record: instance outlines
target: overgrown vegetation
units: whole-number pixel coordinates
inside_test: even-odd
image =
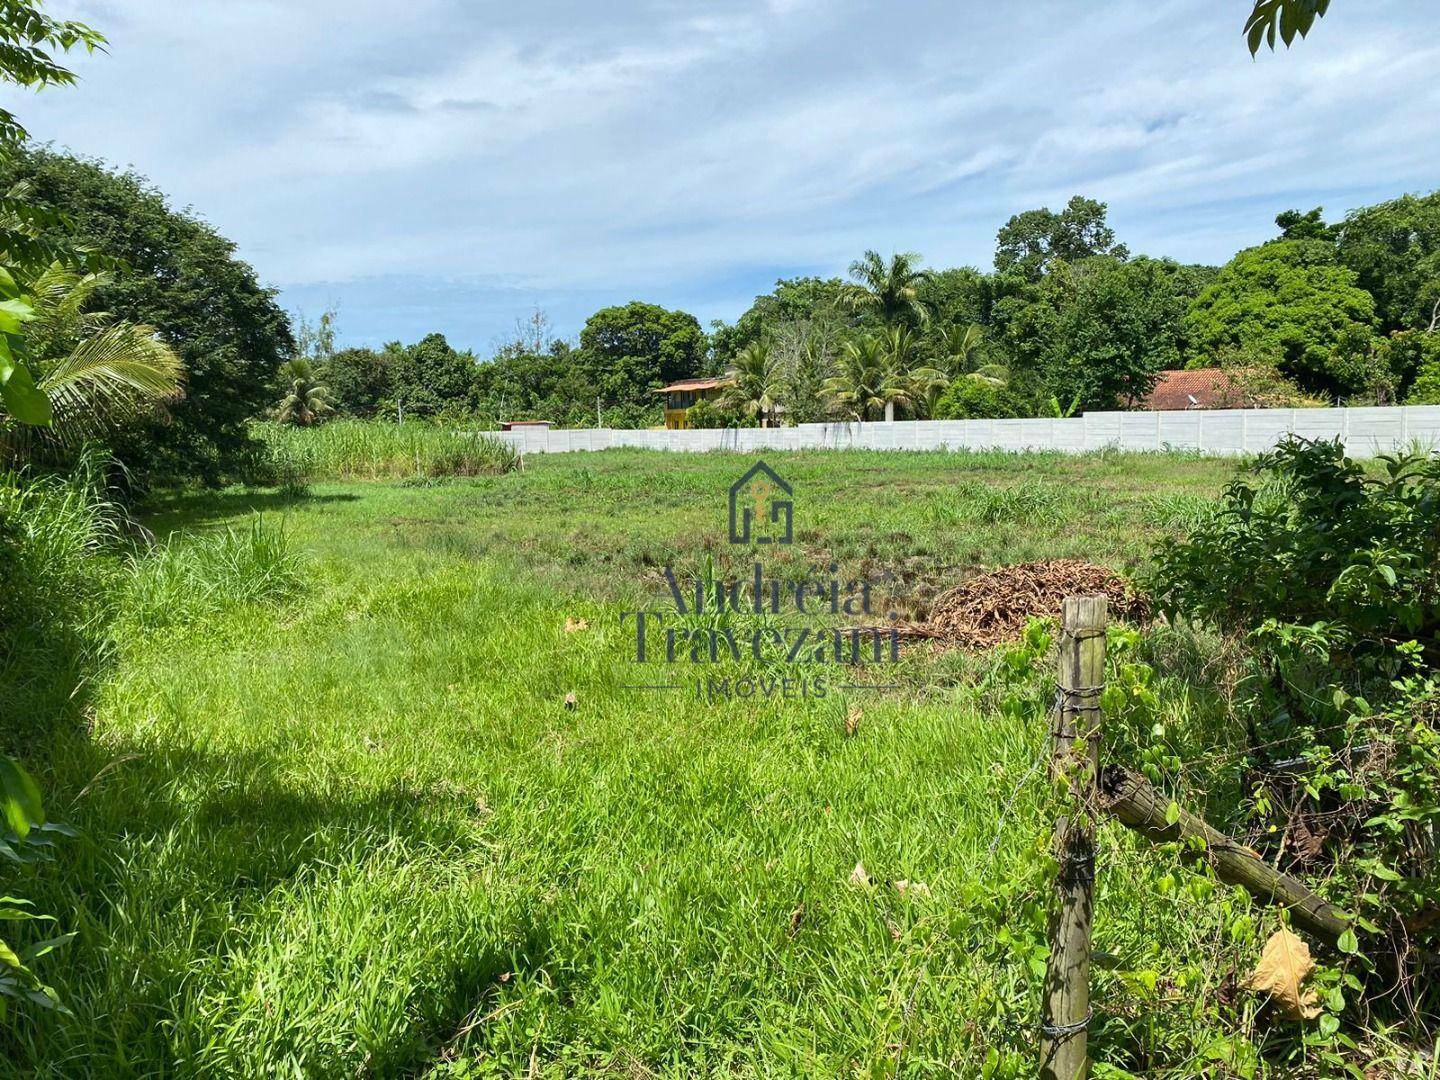
[[[1436,559],[1440,536],[1440,459],[1425,452],[1382,458],[1378,470],[1347,460],[1339,443],[1296,440],[1259,459],[1185,539],[1162,541],[1154,573],[1156,599],[1163,609],[1234,635],[1243,647],[1243,676],[1235,683],[1234,713],[1250,735],[1232,761],[1248,787],[1240,808],[1248,837],[1281,866],[1312,879],[1329,898],[1356,914],[1354,931],[1342,944],[1344,981],[1355,994],[1336,992],[1328,1011],[1370,1018],[1373,1006],[1398,1016],[1413,1039],[1432,1039],[1440,1010],[1429,971],[1440,942],[1440,867],[1434,838],[1440,819],[1440,682],[1436,673],[1440,611]],[[1157,747],[1160,759],[1193,776],[1214,778],[1227,764],[1201,754],[1191,761]],[[1320,1034],[1337,1037],[1338,1019]],[[1359,993],[1368,973],[1369,994]]]
[[[378,421],[341,420],[311,429],[299,430],[279,424],[259,424],[255,430],[269,453],[268,468],[255,479],[301,487],[310,480],[359,478],[363,479],[492,475],[509,471],[517,465],[517,453],[505,442],[469,431],[416,421],[402,425]]]

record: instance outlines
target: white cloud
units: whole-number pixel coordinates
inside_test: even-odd
[[[386,290],[352,285],[381,336],[415,336],[422,318],[472,327],[466,282],[491,291],[494,306],[542,294],[558,306],[636,295],[723,312],[792,269],[838,273],[863,246],[922,250],[934,263],[988,263],[995,231],[1011,213],[1081,192],[1110,201],[1113,221],[1134,249],[1214,261],[1266,236],[1279,208],[1324,202],[1331,211],[1436,182],[1440,135],[1430,120],[1440,103],[1427,3],[1413,0],[1337,5],[1293,51],[1250,60],[1239,35],[1240,7],[1190,0],[1085,5],[1049,0],[1020,6],[928,0],[886,9],[854,0],[621,0],[603,5],[547,0],[518,5],[421,0],[409,4],[203,0],[184,8],[150,0],[75,6],[113,38],[111,54],[82,62],[83,85],[14,101],[36,134],[141,170],[234,238],[266,278],[288,284],[305,302],[327,289],[345,305],[346,281],[385,278]],[[412,305],[407,288],[430,297]]]

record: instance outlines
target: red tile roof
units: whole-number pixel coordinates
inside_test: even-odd
[[[1226,372],[1220,368],[1172,370],[1161,372],[1151,393],[1139,403],[1140,408],[1153,411],[1169,411],[1195,409],[1240,407],[1240,389],[1233,384]]]

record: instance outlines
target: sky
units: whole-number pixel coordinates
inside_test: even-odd
[[[109,52],[75,60],[79,86],[0,95],[37,139],[138,171],[231,239],[290,312],[337,308],[341,343],[376,345],[440,330],[458,347],[489,351],[537,308],[572,339],[597,307],[640,299],[731,322],[781,276],[840,275],[864,249],[920,252],[929,266],[991,265],[995,233],[1011,214],[1084,194],[1109,203],[1111,224],[1133,252],[1216,263],[1273,235],[1277,211],[1323,205],[1328,214],[1440,184],[1440,58],[1432,0],[1339,0],[1296,48],[1251,59],[1240,34],[1251,0],[1033,1],[903,0],[882,4],[845,0],[530,0],[512,4],[455,0],[48,0],[50,14],[86,20],[110,38]]]

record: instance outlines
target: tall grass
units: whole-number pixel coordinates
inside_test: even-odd
[[[238,604],[274,601],[294,590],[300,581],[300,561],[281,528],[256,518],[249,526],[172,540],[153,548],[131,538],[127,511],[106,495],[101,464],[87,459],[69,476],[31,477],[0,473],[0,714],[5,717],[0,746],[22,753],[34,736],[80,715],[91,685],[115,649],[136,630],[186,622]]]
[[[71,709],[79,690],[105,650],[105,633],[118,564],[107,556],[117,539],[122,513],[100,490],[99,470],[86,460],[72,476],[31,479],[15,473],[0,474],[0,714],[7,720],[0,741],[15,750],[39,723]]]
[[[257,433],[270,449],[278,483],[292,487],[307,480],[499,475],[515,468],[519,458],[511,446],[494,438],[463,430],[422,423],[392,424],[387,422],[344,419],[307,429],[271,424],[256,425]]]
[[[120,618],[127,631],[187,624],[236,605],[277,601],[297,592],[302,580],[301,558],[288,541],[283,529],[256,515],[247,526],[193,538],[174,537],[151,551],[132,557]]]
[[[1004,486],[968,481],[957,482],[953,487],[953,497],[943,502],[938,502],[931,507],[931,518],[940,524],[973,523],[989,525],[1024,521],[1055,510],[1063,502],[1063,493],[1053,485],[1023,478],[1019,483]]]

